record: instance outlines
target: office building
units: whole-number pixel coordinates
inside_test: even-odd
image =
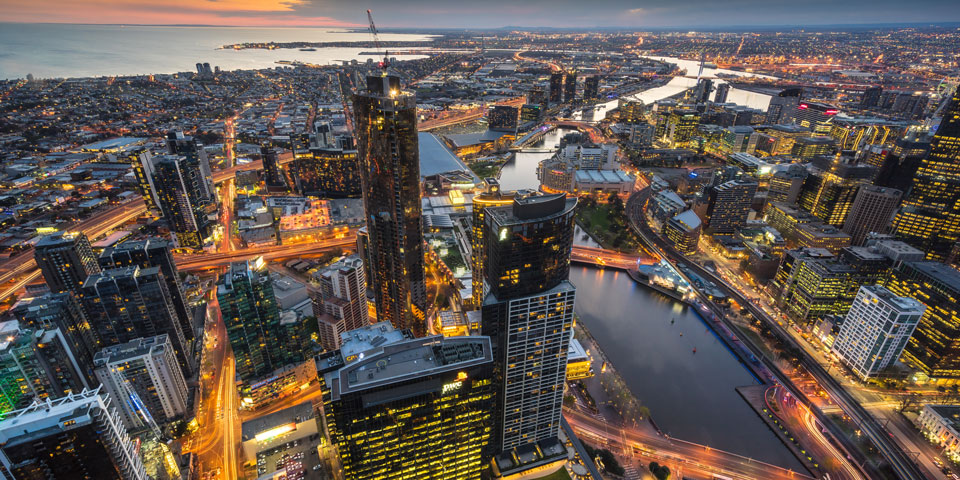
[[[212,185],[208,185],[204,172],[199,167],[207,162],[199,162],[196,158],[178,155],[155,156],[153,166],[154,176],[153,183],[160,208],[174,235],[174,240],[179,248],[200,249],[211,234],[216,223],[218,212]]]
[[[912,298],[896,296],[882,285],[861,286],[847,314],[831,349],[851,371],[862,380],[866,380],[881,373],[899,358],[909,339],[914,332],[925,309],[923,305]]]
[[[746,223],[758,185],[756,181],[743,179],[744,180],[733,180],[709,188],[705,191],[706,197],[706,205],[702,219],[705,227],[711,234],[720,234],[733,233]]]
[[[368,324],[369,320],[366,296],[366,284],[363,259],[358,256],[350,256],[339,261],[328,267],[318,275],[320,286],[318,294],[314,294],[312,300],[313,312],[319,323],[320,345],[328,352],[340,348],[340,337],[342,333],[359,328]]]
[[[841,250],[839,257],[826,249],[805,247],[797,250],[786,251],[783,260],[775,278],[774,287],[777,292],[777,301],[790,317],[799,322],[809,322],[827,315],[842,315],[847,312],[861,286],[877,283],[887,275],[889,262],[885,256],[879,253],[857,248]]]
[[[895,213],[899,205],[902,194],[899,190],[871,185],[860,186],[843,226],[842,230],[850,235],[852,245],[862,245],[869,233],[887,233]]]
[[[148,209],[153,210],[159,210],[159,201],[156,195],[156,190],[153,184],[153,160],[149,148],[142,146],[136,146],[123,152],[118,160],[131,164],[136,182],[136,190],[143,198]]]
[[[67,339],[57,326],[38,329],[24,328],[16,319],[0,323],[0,415],[27,406],[35,400],[43,401],[57,398],[73,393],[78,393],[91,386],[84,374],[81,360],[77,358]]]
[[[89,276],[83,286],[83,298],[84,310],[103,347],[124,343],[140,337],[151,337],[162,334],[167,335],[183,371],[189,375],[195,369],[195,359],[184,334],[163,275],[159,267],[142,268],[135,266],[109,269],[99,274]]]
[[[340,350],[317,358],[317,372],[321,379],[326,424],[332,443],[338,450],[344,477],[351,480],[384,479],[480,479],[490,454],[489,449],[495,382],[491,340],[486,336],[436,337],[413,338],[393,328],[387,321],[344,333]]]
[[[95,372],[105,391],[116,400],[124,426],[130,431],[153,425],[167,423],[182,417],[188,412],[188,388],[168,338],[165,334],[152,337],[137,338],[125,343],[104,348],[94,358]]]
[[[930,151],[932,136],[928,131],[917,129],[910,129],[903,137],[897,140],[892,148],[881,150],[886,153],[879,165],[875,165],[879,168],[877,177],[874,183],[879,186],[894,188],[906,193],[911,186],[922,161]]]
[[[229,272],[223,276],[217,290],[217,297],[229,340],[235,356],[237,374],[245,382],[249,382],[290,364],[301,363],[304,359],[304,352],[299,349],[289,347],[282,328],[280,314],[267,266],[261,256],[254,260],[232,263]]]
[[[505,132],[516,134],[519,116],[519,111],[516,107],[501,105],[490,107],[487,118],[488,120],[488,129],[492,131]]]
[[[214,201],[215,194],[211,168],[210,169],[209,160],[203,145],[198,142],[191,136],[186,136],[180,131],[169,131],[166,138],[167,155],[182,156],[187,158],[192,169],[195,169],[199,174],[198,188],[201,190],[203,196]]]
[[[34,248],[34,256],[37,264],[50,291],[54,293],[69,292],[79,295],[82,284],[89,275],[94,275],[101,271],[86,235],[82,233],[76,233],[58,232],[41,238]]]
[[[600,98],[599,93],[599,88],[600,76],[596,75],[588,77],[584,80],[584,100],[589,101],[593,100],[597,100]]]
[[[565,77],[564,88],[564,102],[571,102],[576,100],[577,73],[574,71],[572,71],[567,73]]]
[[[727,100],[730,88],[730,83],[719,83],[716,88],[716,92],[714,100],[714,103],[722,104],[727,102]]]
[[[711,79],[702,78],[698,80],[697,84],[693,90],[693,97],[692,99],[694,103],[704,103],[709,101],[710,94],[713,90],[713,83]]]
[[[367,281],[374,294],[378,319],[389,321],[398,328],[410,328],[418,335],[425,333],[427,300],[424,273],[424,264],[420,186],[420,164],[418,142],[416,100],[414,94],[401,90],[398,76],[368,76],[366,92],[354,95],[354,106],[359,155],[362,167],[362,177],[369,243],[368,256],[371,274]]]
[[[548,104],[548,92],[545,92],[542,87],[534,86],[531,90],[527,91],[526,96],[526,102],[527,104],[544,106]]]
[[[49,402],[35,403],[23,409],[11,412],[0,422],[0,466],[5,478],[62,480],[73,479],[124,480],[148,480],[137,446],[126,433],[112,398],[99,388],[74,394]]]
[[[280,158],[281,150],[269,145],[261,145],[260,152],[261,159],[264,172],[264,179],[268,192],[284,192],[288,191],[288,182],[285,173],[280,164]]]
[[[551,74],[549,84],[549,103],[555,105],[562,103],[563,99],[563,94],[564,74],[560,72]]]
[[[640,101],[630,101],[622,98],[618,100],[618,119],[620,123],[635,124],[645,122],[644,107],[644,103]]]
[[[832,155],[836,149],[836,143],[834,139],[830,137],[799,137],[794,139],[792,146],[788,153],[799,161],[810,161],[817,157]]]
[[[682,145],[691,141],[696,133],[700,120],[700,115],[694,110],[674,110],[662,118],[666,122],[665,127],[664,136],[674,145]]]
[[[768,182],[767,204],[778,203],[795,204],[799,198],[800,192],[808,173],[807,169],[800,165],[792,164],[784,168],[778,168],[770,178]]]
[[[785,123],[790,123],[792,120],[792,113],[800,101],[802,94],[802,88],[788,88],[780,92],[775,96],[771,97],[767,112],[767,122],[774,125]]]
[[[955,261],[955,246],[960,236],[960,171],[957,167],[960,162],[960,86],[943,111],[943,118],[931,142],[929,154],[923,159],[914,177],[912,185],[894,222],[893,232],[901,239],[926,253],[928,259],[951,263]]]
[[[482,304],[485,293],[484,284],[485,243],[484,239],[486,231],[485,220],[485,210],[490,207],[511,205],[518,192],[513,191],[507,192],[501,192],[498,179],[490,177],[484,180],[486,184],[486,190],[474,196],[472,206],[472,221],[471,240],[472,244],[471,255],[472,281],[472,301],[474,306],[478,307]]]
[[[800,101],[792,112],[792,118],[795,123],[802,127],[815,132],[822,131],[829,131],[829,123],[840,111],[838,108],[832,105],[815,102]]]
[[[926,309],[915,332],[908,343],[902,356],[902,360],[921,371],[922,375],[942,382],[953,382],[960,378],[960,342],[945,339],[960,339],[960,313],[956,308],[957,299],[960,298],[960,271],[943,263],[927,261],[915,262],[904,261],[894,267],[885,285],[895,295],[913,298],[925,305]]]
[[[296,151],[290,166],[290,174],[295,192],[300,195],[333,198],[353,198],[362,196],[362,183],[360,173],[360,163],[352,137],[337,137],[337,146],[324,145],[313,147],[306,151]]]
[[[865,89],[861,97],[860,108],[863,109],[875,108],[879,105],[880,99],[883,89],[881,86],[872,86]]]
[[[104,269],[138,266],[142,268],[159,267],[165,282],[185,339],[189,342],[197,336],[195,330],[199,327],[194,324],[193,317],[194,311],[187,304],[183,287],[180,280],[180,275],[172,255],[170,242],[161,238],[152,237],[142,240],[126,241],[115,246],[104,248],[99,257],[99,265]]]
[[[520,110],[520,125],[529,124],[536,124],[542,121],[544,108],[539,104],[533,104],[527,103],[522,106]]]
[[[697,252],[699,239],[702,229],[702,222],[693,210],[687,210],[670,218],[663,226],[663,233],[667,240],[680,252],[685,255],[691,255]]]
[[[842,249],[851,246],[851,239],[850,235],[833,226],[824,224],[819,222],[810,222],[797,225],[792,237],[795,246],[799,248],[819,248],[828,250],[836,254]]]
[[[876,168],[866,164],[855,164],[849,158],[826,156],[814,158],[809,169],[809,174],[802,185],[798,201],[800,208],[814,215],[826,224],[838,227],[843,226],[860,188],[868,184],[876,173]]]
[[[574,211],[578,200],[558,194],[516,198],[511,206],[488,207],[485,212],[485,258],[484,273],[489,290],[483,302],[481,333],[491,337],[494,347],[494,359],[500,382],[494,417],[493,448],[507,456],[517,448],[523,449],[556,438],[559,432],[562,396],[567,357],[572,331],[575,288],[568,280],[574,225]]]

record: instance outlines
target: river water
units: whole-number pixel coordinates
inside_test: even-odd
[[[570,280],[577,288],[576,312],[640,402],[650,408],[654,420],[665,433],[678,438],[710,446],[801,472],[805,469],[734,389],[738,386],[753,385],[759,383],[716,336],[693,310],[682,304],[639,285],[624,272],[575,266],[571,270]],[[539,188],[536,170],[538,162],[552,154],[519,152],[502,168],[500,182],[503,190]],[[553,147],[567,131],[558,130],[547,133],[538,146]],[[575,237],[578,245],[598,246],[578,229]]]

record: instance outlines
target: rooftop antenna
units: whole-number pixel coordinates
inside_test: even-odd
[[[376,50],[379,56],[381,49],[381,45],[376,26],[373,19],[371,10],[367,8],[367,14],[369,22],[369,29],[373,38]],[[378,65],[385,73],[389,65],[388,52],[384,51],[382,61]]]

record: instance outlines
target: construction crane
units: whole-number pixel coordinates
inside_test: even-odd
[[[369,22],[369,29],[373,38],[376,50],[379,56],[381,49],[381,45],[379,37],[378,32],[373,19],[371,10],[367,8],[367,14]],[[382,62],[379,62],[378,66],[385,71],[389,67],[388,52],[384,50]]]

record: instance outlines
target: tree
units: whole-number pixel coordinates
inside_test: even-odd
[[[670,471],[668,467],[664,465],[661,465],[656,462],[651,462],[649,465],[649,469],[652,474],[659,480],[666,480],[670,478]]]
[[[899,407],[899,412],[901,413],[910,408],[918,404],[922,398],[921,394],[917,392],[910,392],[905,395],[901,396],[898,401]]]

